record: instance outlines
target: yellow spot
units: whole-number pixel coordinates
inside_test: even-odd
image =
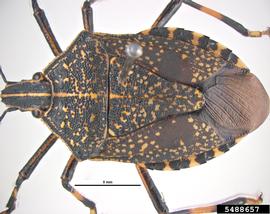
[[[215,137],[216,135],[216,133],[214,132],[213,133],[212,132],[210,136],[212,137]]]
[[[72,129],[71,124],[68,120],[68,124],[67,124],[69,129]]]
[[[64,83],[69,81],[69,77],[68,79],[67,77],[63,79]]]
[[[199,127],[195,124],[194,123],[193,127],[196,131],[198,128]]]
[[[193,75],[196,79],[199,75],[199,73],[198,72],[194,73],[193,74]]]
[[[182,61],[183,60],[185,59],[188,58],[188,55],[184,54],[181,54]]]
[[[189,123],[193,123],[194,121],[195,120],[191,117],[189,117],[188,120]]]
[[[202,35],[195,32],[192,32],[193,36],[192,43],[194,46],[198,46],[199,44],[199,40],[202,36]]]
[[[83,58],[84,60],[86,58],[86,54],[83,49],[82,51],[81,49],[81,55]]]
[[[155,111],[158,111],[160,109],[160,105],[156,105],[155,107]]]
[[[184,146],[185,145],[182,139],[180,138],[179,142],[180,146]]]
[[[68,112],[68,107],[64,107],[61,109],[65,112]]]
[[[172,39],[174,36],[174,31],[177,29],[175,28],[168,28],[168,38]]]
[[[198,64],[200,67],[203,67],[204,65],[202,62]]]
[[[116,135],[113,130],[109,129],[108,131],[111,136],[116,136]]]
[[[220,56],[221,55],[221,51],[225,49],[226,49],[226,47],[219,43],[217,43],[217,48],[214,52],[215,56]]]
[[[141,144],[141,143],[145,142],[141,139],[137,141],[137,142]]]
[[[115,57],[111,58],[110,63],[111,64],[115,64],[115,62],[117,59],[118,58]]]
[[[63,129],[65,126],[65,122],[63,121],[60,125],[61,128]]]
[[[192,78],[191,82],[194,83],[196,83],[197,82],[196,78]]]
[[[201,109],[203,105],[203,102],[201,101],[199,101],[195,104],[194,109],[196,110]]]
[[[160,132],[156,132],[155,134],[156,136],[160,136]]]
[[[130,144],[130,148],[132,149],[135,148],[135,144]]]
[[[236,144],[240,142],[245,136],[241,136],[243,137],[239,137],[235,139],[235,142]]]
[[[90,118],[90,122],[93,122],[94,121],[96,116],[94,115],[96,114],[91,114]]]
[[[69,66],[65,63],[64,62],[63,67],[68,70],[69,68]]]
[[[200,165],[195,159],[196,157],[197,156],[193,155],[189,158],[190,162],[190,165],[188,166],[192,167],[195,166]]]
[[[114,124],[114,125],[116,129],[120,129],[122,126],[118,124]]]
[[[206,133],[207,131],[208,133],[211,128],[208,124],[205,129]]]
[[[216,148],[214,150],[213,148],[214,156],[215,157],[216,157],[222,154],[223,154],[225,153],[221,151]]]
[[[70,140],[70,143],[73,147],[74,145],[74,141],[72,140]]]
[[[130,112],[126,111],[122,111],[122,114],[124,114],[128,116],[131,114]]]
[[[87,138],[87,136],[84,136],[81,141],[83,142],[81,143],[85,143],[85,141]]]
[[[150,98],[148,101],[148,105],[152,105],[154,100],[152,99],[154,98]]]
[[[150,144],[153,145],[155,144],[155,141],[151,141]]]
[[[147,142],[146,144],[145,142],[141,147],[140,152],[144,152],[144,151],[148,146]]]
[[[236,66],[240,68],[248,68],[246,66],[241,59],[238,58],[237,61]]]
[[[127,119],[126,119],[122,117],[120,117],[120,120],[125,123],[127,122]]]

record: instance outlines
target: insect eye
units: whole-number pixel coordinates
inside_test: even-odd
[[[34,80],[42,80],[44,77],[42,73],[40,72],[38,72],[34,74],[32,78]]]
[[[44,112],[40,110],[34,110],[33,109],[32,114],[35,118],[41,118],[44,114]]]

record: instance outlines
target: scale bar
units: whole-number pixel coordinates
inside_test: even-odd
[[[141,184],[75,184],[75,186],[141,186]]]

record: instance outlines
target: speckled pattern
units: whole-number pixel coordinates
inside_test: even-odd
[[[236,67],[240,70],[246,68],[239,58],[234,55],[229,49],[203,35],[177,28],[154,28],[137,34],[121,35],[115,35],[96,33],[91,35],[83,30],[69,48],[45,69],[45,75],[51,82],[53,86],[52,98],[53,104],[43,119],[58,136],[63,139],[78,159],[97,159],[141,163],[150,168],[166,170],[184,168],[203,163],[212,158],[224,152],[220,147],[234,144],[234,140],[227,141],[218,134],[215,129],[200,116],[200,112],[204,109],[203,85],[206,79],[221,71],[223,67]],[[143,53],[128,70],[126,80],[122,82],[118,80],[126,60],[125,47],[131,43],[136,43],[143,48]]]
[[[223,142],[217,135],[211,127],[204,123],[199,118],[195,113],[194,115],[184,115],[171,117],[152,124],[144,128],[123,137],[113,138],[108,141],[106,149],[101,153],[112,158],[112,160],[120,160],[134,162],[156,163],[156,162],[177,160],[187,158],[193,154],[199,154],[214,148],[223,143]]]
[[[248,72],[248,70],[241,60],[231,52],[231,50],[203,35],[193,32],[178,28],[156,28],[144,31],[136,35],[117,35],[97,34],[97,36],[103,36],[101,40],[108,53],[112,57],[111,64],[111,72],[115,71],[115,63],[118,68],[121,67],[121,57],[125,58],[124,46],[132,42],[140,44],[143,48],[143,56],[138,59],[131,68],[129,72],[130,76],[140,74],[140,70],[147,70],[150,76],[161,77],[162,82],[167,80],[167,84],[172,83],[176,84],[183,83],[192,86],[198,91],[207,79],[221,71],[225,67],[235,68]],[[128,162],[145,163],[146,167],[153,169],[164,170],[175,170],[189,167],[204,163],[209,160],[225,152],[236,143],[233,139],[226,140],[218,135],[214,129],[202,119],[199,114],[201,107],[196,110],[187,114],[183,111],[177,115],[167,111],[164,114],[168,113],[169,117],[131,133],[129,135],[116,138],[112,138],[107,142],[102,155],[96,158]],[[117,128],[110,126],[113,130],[113,134],[132,127],[123,124],[118,120]],[[110,105],[112,111],[120,112],[124,101],[115,100],[118,104],[115,109]],[[133,84],[135,80],[127,78],[129,81],[125,87],[126,91],[133,90],[133,88],[128,89],[128,83]],[[139,104],[133,111],[138,111],[142,108]],[[145,115],[149,116],[149,112],[145,110]],[[132,123],[127,119],[125,124]],[[120,58],[115,58],[115,55],[120,56]],[[150,111],[150,115],[156,112]],[[189,95],[195,96],[195,93]],[[129,111],[126,112],[130,115]]]
[[[212,40],[208,37],[195,32],[189,31],[179,28],[152,28],[154,29],[144,31],[138,34],[122,35],[96,34],[99,38],[110,56],[121,56],[125,57],[125,46],[130,43],[134,42],[140,44],[143,48],[143,55],[135,62],[146,68],[150,71],[170,81],[175,81],[187,84],[198,85],[217,72],[225,65],[230,65],[242,68],[246,68],[240,59],[227,48],[220,44]]]
[[[45,69],[45,75],[51,82],[53,86],[52,99],[52,105],[43,118],[53,132],[63,139],[67,145],[71,148],[75,156],[80,159],[86,159],[97,150],[99,144],[98,142],[106,136],[107,131],[107,127],[108,75],[108,59],[106,53],[97,40],[91,39],[90,35],[86,32],[82,32],[68,49],[68,50],[61,55]]]
[[[198,110],[202,107],[204,102],[202,93],[198,90],[192,87],[175,82],[168,81],[155,74],[148,71],[147,69],[136,64],[129,71],[126,83],[123,84],[119,83],[119,76],[124,64],[124,59],[112,58],[110,66],[110,71],[109,118],[109,134],[112,136],[116,136],[125,135],[156,121],[163,119],[169,116],[192,112]]]

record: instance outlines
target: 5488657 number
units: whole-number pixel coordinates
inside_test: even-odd
[[[217,212],[220,213],[269,213],[269,205],[217,205]]]
[[[259,211],[259,206],[231,206],[227,205],[226,207],[225,205],[225,213],[258,213]]]

